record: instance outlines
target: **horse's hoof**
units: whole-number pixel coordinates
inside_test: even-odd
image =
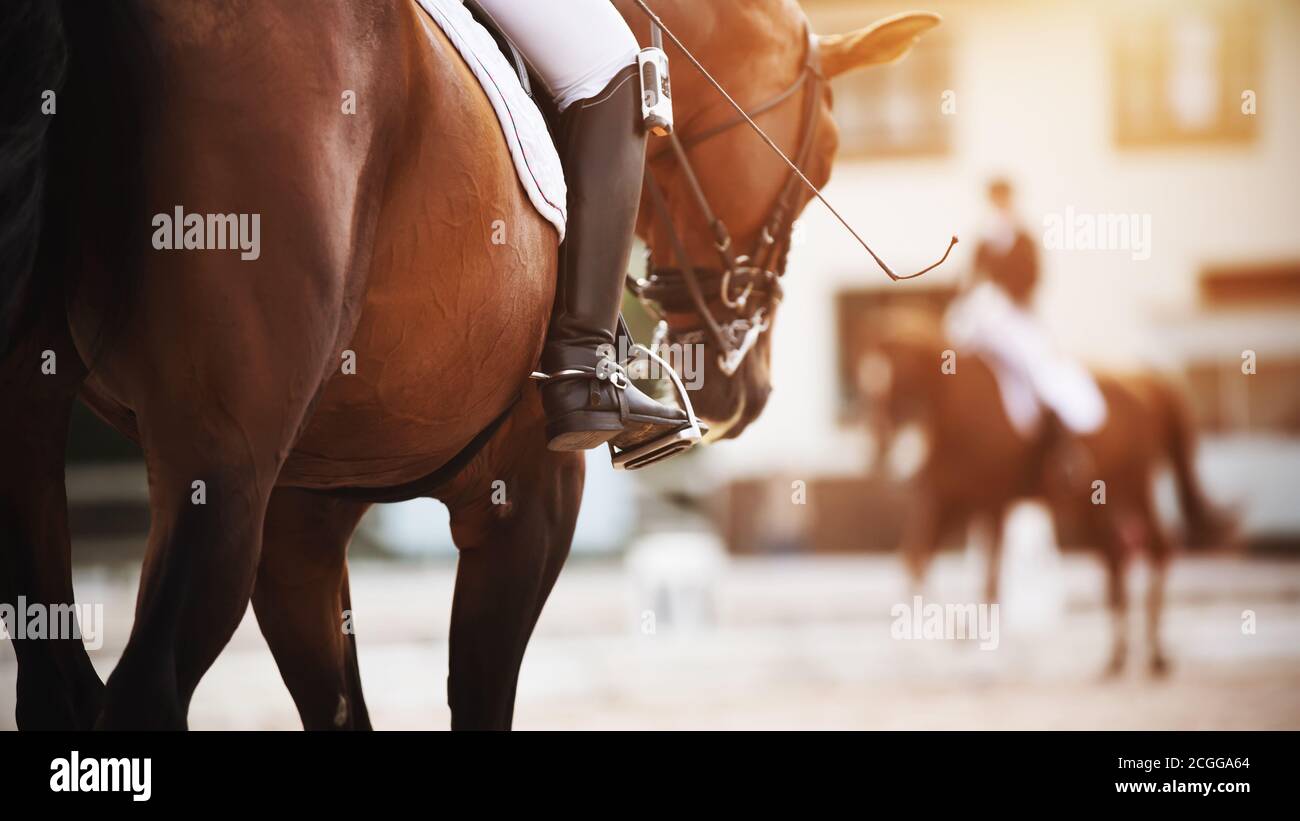
[[[1157,654],[1151,657],[1149,671],[1152,677],[1157,678],[1162,678],[1170,674],[1172,665],[1168,658],[1161,654]]]
[[[92,670],[76,682],[66,683],[38,660],[19,671],[17,683],[15,713],[17,727],[22,730],[84,731],[92,729],[99,714],[105,687]]]
[[[1106,666],[1101,677],[1103,681],[1112,681],[1118,679],[1123,672],[1125,664],[1125,659],[1123,655],[1119,654],[1112,657]]]

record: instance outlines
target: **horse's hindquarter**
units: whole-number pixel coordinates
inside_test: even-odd
[[[1107,406],[1107,419],[1100,429],[1082,437],[1094,459],[1099,477],[1111,483],[1117,480],[1130,481],[1136,486],[1145,486],[1157,460],[1166,450],[1168,438],[1163,381],[1158,375],[1141,371],[1130,373],[1097,373],[1096,377]]]
[[[410,93],[402,133],[393,150],[361,318],[348,350],[355,354],[355,372],[344,368],[346,353],[281,475],[281,483],[322,488],[346,486],[382,487],[413,481],[441,467],[507,407],[525,386],[544,337],[554,290],[556,232],[531,206],[519,183],[493,111],[474,78],[438,28],[412,0],[409,4]]]
[[[123,432],[148,441],[150,430],[203,431],[213,449],[243,440],[225,459],[236,463],[250,450],[264,469],[275,467],[301,431],[361,313],[386,179],[386,162],[398,137],[397,112],[410,87],[395,49],[404,34],[397,5],[328,4],[307,14],[289,4],[140,0],[136,3],[104,4],[120,42],[122,65],[140,65],[119,74],[86,70],[77,76],[82,99],[101,98],[117,88],[133,107],[77,108],[78,139],[72,173],[86,190],[74,202],[71,221],[93,227],[111,219],[113,231],[81,230],[76,286],[69,304],[69,323],[83,360],[102,352],[83,390],[88,403]],[[111,344],[98,345],[105,315],[122,314],[104,336]],[[360,100],[354,113],[344,107],[348,93]],[[106,203],[121,203],[121,211],[105,213]],[[127,236],[118,244],[104,237]]]
[[[186,214],[252,214],[261,219],[260,250],[248,261],[236,250],[149,251],[125,275],[132,280],[126,323],[82,389],[87,402],[123,433],[141,439],[150,418],[162,423],[184,413],[184,430],[204,429],[206,409],[218,409],[225,428],[266,431],[266,442],[298,437],[279,477],[282,483],[313,487],[381,486],[414,480],[437,468],[491,422],[523,387],[542,342],[553,293],[556,231],[531,209],[515,175],[491,107],[460,58],[414,2],[327,5],[309,14],[278,4],[177,3],[144,0],[137,6],[158,62],[137,93],[152,100],[142,125],[142,214],[132,213],[123,230],[153,231],[149,217],[183,207]],[[70,308],[70,322],[83,358],[93,349],[102,306],[122,297],[104,265],[86,269]],[[343,374],[344,350],[355,352],[355,374]],[[276,446],[267,444],[264,461],[274,461]],[[88,167],[86,185],[100,183]]]

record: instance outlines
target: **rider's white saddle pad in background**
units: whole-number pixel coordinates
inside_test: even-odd
[[[567,191],[560,160],[540,111],[524,90],[514,69],[508,62],[487,30],[476,22],[460,0],[417,0],[441,29],[460,54],[482,87],[497,116],[521,183],[537,211],[556,227],[562,241],[567,217]]]
[[[1040,403],[1051,409],[1069,430],[1079,434],[1093,433],[1103,425],[1107,417],[1106,401],[1092,375],[1078,363],[1058,353],[1034,317],[1011,301],[998,286],[984,282],[962,295],[951,305],[945,318],[945,330],[951,342],[964,349],[982,354],[994,373],[1008,418],[1019,433],[1028,438],[1034,435],[1040,421]]]

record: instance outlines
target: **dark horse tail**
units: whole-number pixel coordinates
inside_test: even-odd
[[[1216,508],[1208,501],[1195,470],[1195,445],[1196,433],[1188,403],[1177,387],[1161,379],[1158,383],[1160,389],[1165,411],[1168,456],[1172,467],[1178,501],[1185,523],[1184,543],[1191,549],[1226,546],[1234,539],[1236,527],[1233,517]]]
[[[96,306],[101,322],[90,347],[98,351],[123,321],[132,290],[134,261],[147,247],[137,226],[142,210],[143,156],[140,125],[146,113],[144,80],[155,74],[151,47],[135,3],[70,0],[3,0],[0,4],[0,356],[9,349],[51,300],[70,296],[83,258],[95,257],[104,265],[112,304]]]
[[[0,352],[8,349],[23,302],[31,298],[31,281],[40,242],[45,212],[49,158],[48,134],[54,122],[66,72],[67,55],[60,3],[49,0],[7,0],[0,4],[0,99]]]

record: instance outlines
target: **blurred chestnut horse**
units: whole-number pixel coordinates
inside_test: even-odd
[[[933,313],[896,309],[884,317],[863,355],[861,378],[872,435],[883,449],[899,426],[916,422],[927,435],[927,455],[913,481],[916,495],[904,529],[902,553],[914,583],[921,584],[940,539],[976,525],[986,537],[989,554],[985,593],[988,601],[997,601],[1003,519],[1012,504],[1024,498],[1040,498],[1051,508],[1061,543],[1068,534],[1099,550],[1105,567],[1114,634],[1108,672],[1118,672],[1125,663],[1127,623],[1126,569],[1134,555],[1145,554],[1151,569],[1146,604],[1146,630],[1151,671],[1159,674],[1168,667],[1159,639],[1166,572],[1174,551],[1156,516],[1152,487],[1158,467],[1171,465],[1189,545],[1206,546],[1228,537],[1228,523],[1207,501],[1194,470],[1195,435],[1186,401],[1174,386],[1153,373],[1096,375],[1108,408],[1107,422],[1096,433],[1079,437],[1080,462],[1067,471],[1058,437],[1025,438],[1013,428],[1005,412],[993,371],[980,355],[964,355],[947,342]],[[957,354],[956,372],[944,373],[940,367],[947,349]],[[1096,481],[1104,482],[1104,497],[1097,494]]]
[[[63,469],[69,413],[77,397],[144,449],[153,516],[133,631],[108,685],[101,685],[79,640],[16,641],[20,727],[184,727],[191,694],[252,603],[263,632],[307,728],[367,727],[354,639],[341,628],[350,602],[345,548],[369,504],[431,495],[447,504],[460,557],[452,611],[448,695],[454,728],[508,728],[525,645],[568,552],[583,485],[583,457],[546,450],[537,394],[530,384],[552,306],[558,235],[530,206],[518,182],[492,110],[461,59],[413,0],[312,4],[215,0],[94,3],[10,0],[0,12],[1,43],[24,73],[1,86],[0,292],[9,336],[0,368],[0,422],[5,432],[0,520],[0,601],[73,602]],[[904,14],[849,35],[809,39],[805,16],[793,0],[658,0],[655,9],[745,106],[776,96],[814,62],[825,77],[900,57],[937,17]],[[753,133],[737,127],[691,149],[703,188],[738,244],[754,242],[788,172]],[[244,261],[238,251],[154,251],[152,216],[180,206],[189,214],[260,214],[261,254]],[[761,410],[770,386],[766,337],[731,377],[711,367],[694,406],[735,435]],[[817,184],[826,182],[837,143],[828,90],[818,82],[761,114],[762,123],[789,152],[801,133],[805,94],[817,135],[804,170]],[[679,169],[658,143],[651,158],[674,224],[691,254],[710,259],[712,238]],[[679,131],[698,134],[732,117],[683,57],[672,49]],[[664,227],[643,218],[640,230],[650,245],[664,243]],[[626,1],[618,3],[645,43],[649,28]],[[57,90],[57,114],[42,110],[46,90]],[[504,482],[507,504],[491,502],[497,481]],[[507,242],[493,244],[493,224],[506,226]]]

